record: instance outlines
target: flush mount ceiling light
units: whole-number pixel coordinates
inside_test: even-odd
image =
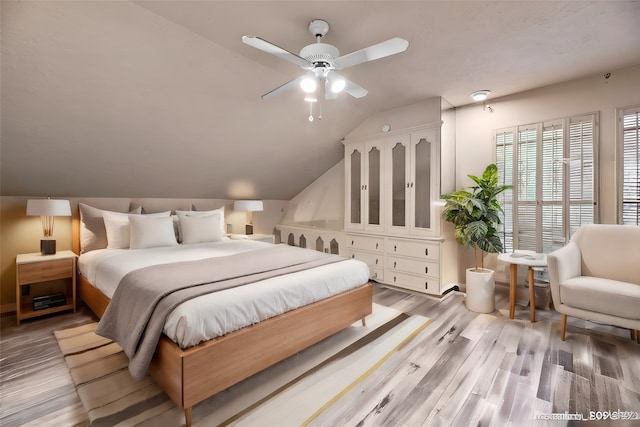
[[[474,101],[483,101],[487,99],[491,92],[490,90],[479,90],[474,92],[470,95]]]

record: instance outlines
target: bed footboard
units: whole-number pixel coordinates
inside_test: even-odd
[[[194,405],[207,398],[332,335],[359,320],[364,320],[372,311],[372,286],[367,284],[358,288],[286,313],[185,350],[180,349],[177,345],[164,336],[161,340],[149,370],[152,377],[177,405],[184,409],[188,425],[190,425],[191,409]]]

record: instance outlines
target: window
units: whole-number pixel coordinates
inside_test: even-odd
[[[596,165],[594,156],[597,151],[597,114],[592,114],[497,130],[495,135],[496,151],[496,161],[499,171],[500,184],[513,185],[513,190],[504,192],[501,197],[504,214],[501,232],[505,251],[509,252],[515,249],[524,249],[547,253],[564,246],[579,225],[594,222],[596,213],[595,204]]]
[[[640,225],[640,106],[618,109],[618,145],[617,168],[619,172],[618,181],[618,188],[619,199],[618,210],[619,222],[623,224]]]

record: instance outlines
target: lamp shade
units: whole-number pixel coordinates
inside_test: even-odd
[[[67,200],[39,199],[27,200],[27,210],[26,214],[29,216],[71,216],[70,202]]]
[[[234,202],[234,210],[243,211],[263,211],[263,202],[260,200],[238,200]]]

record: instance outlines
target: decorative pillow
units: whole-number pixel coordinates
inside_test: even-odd
[[[129,215],[130,231],[130,249],[138,249],[177,245],[173,224],[173,219],[169,216],[135,215]]]
[[[106,210],[103,215],[107,239],[107,249],[127,249],[130,245],[130,229],[129,214],[123,213],[106,212]],[[169,217],[170,211],[144,215],[148,217]]]
[[[180,215],[179,217],[182,233],[182,244],[188,244],[210,242],[217,242],[222,241],[223,234],[219,226],[220,222],[220,213],[214,213],[216,214],[204,215],[205,216]]]
[[[224,206],[217,209],[205,211],[190,211],[176,210],[175,212],[180,219],[183,216],[206,216],[214,214],[219,214],[219,221],[220,233],[224,236],[226,227],[225,228]],[[179,231],[179,241],[182,241],[182,235],[181,224],[180,222]]]
[[[108,243],[103,214],[105,212],[118,213],[99,209],[79,202],[80,220],[80,237],[81,253],[85,253],[94,250],[107,248]],[[141,214],[141,209],[140,207],[128,212],[132,214]]]

